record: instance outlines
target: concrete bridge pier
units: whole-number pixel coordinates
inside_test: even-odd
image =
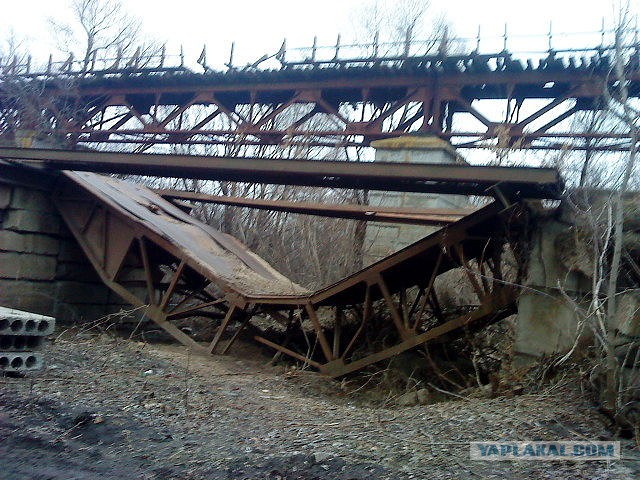
[[[536,219],[531,241],[527,275],[518,303],[518,312],[513,350],[515,367],[525,366],[545,355],[550,355],[569,351],[577,340],[580,320],[572,301],[579,303],[581,298],[590,290],[590,280],[579,271],[569,268],[562,259],[561,253],[562,243],[568,241],[571,234],[571,224],[549,216]],[[581,334],[588,335],[588,329]]]
[[[406,135],[399,137],[375,141],[370,144],[375,148],[375,162],[414,163],[465,164],[466,162],[448,142],[434,135]],[[417,225],[368,222],[365,236],[363,265],[368,265],[414,242],[439,229],[439,227]],[[429,208],[456,209],[470,206],[466,196],[422,193],[369,191],[369,204],[373,206],[398,207],[421,209]]]
[[[579,272],[570,270],[560,259],[558,245],[566,238],[571,226],[570,220],[562,221],[545,213],[535,220],[528,263],[528,271],[518,303],[518,311],[513,349],[514,367],[528,364],[542,356],[567,351],[573,346],[578,331],[579,319],[568,298],[578,298],[590,288],[588,279]],[[371,142],[376,151],[374,161],[385,162],[461,164],[466,163],[449,142],[432,135],[408,135],[399,137]],[[404,247],[437,230],[437,227],[369,222],[366,230],[364,264],[368,265]],[[444,208],[453,209],[471,206],[468,197],[451,195],[372,191],[369,195],[370,205],[416,208]],[[472,295],[472,292],[461,292],[457,295]]]

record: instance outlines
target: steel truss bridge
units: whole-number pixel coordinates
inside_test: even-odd
[[[452,55],[415,53],[408,42],[400,55],[372,55],[341,58],[339,43],[332,58],[321,58],[314,47],[306,58],[286,61],[285,51],[279,52],[280,69],[261,68],[262,61],[244,68],[230,66],[225,72],[206,69],[201,75],[181,66],[153,65],[139,58],[117,60],[111,65],[68,61],[40,72],[0,63],[0,141],[16,142],[37,132],[68,142],[70,150],[0,148],[0,176],[15,177],[20,185],[43,180],[52,188],[52,202],[105,285],[195,352],[227,351],[255,317],[267,317],[281,325],[281,331],[253,335],[255,340],[336,378],[429,342],[445,342],[505,318],[517,311],[517,281],[501,268],[503,254],[526,255],[520,241],[527,236],[531,199],[560,199],[564,185],[555,169],[305,160],[299,156],[320,157],[308,148],[361,147],[375,140],[412,132],[438,135],[459,148],[620,151],[628,149],[631,137],[625,132],[583,127],[572,120],[578,113],[602,110],[605,87],[614,88],[611,48],[548,52],[534,61],[516,59],[505,49],[499,53]],[[311,292],[293,283],[233,238],[191,217],[175,199],[356,219],[445,226],[429,236],[327,287]],[[320,187],[491,196],[494,201],[475,211],[412,211],[375,207],[274,202],[173,191],[155,191],[98,173],[116,173]],[[473,292],[474,302],[448,311],[440,302],[442,277],[456,269]],[[178,327],[180,320],[194,316],[212,319],[220,324],[210,345],[201,345]],[[373,311],[378,311],[391,333],[386,343],[363,356],[358,350],[375,326]],[[637,98],[640,92],[640,55],[635,45],[625,50],[628,94]],[[143,154],[148,149],[162,150],[162,146],[215,146],[202,156]],[[76,147],[129,144],[137,153],[94,152]],[[318,351],[303,351],[288,340],[300,334],[317,342]],[[276,158],[265,158],[265,149],[274,147]]]
[[[445,342],[508,317],[517,311],[518,279],[502,269],[502,257],[508,250],[517,256],[526,252],[520,241],[526,237],[530,208],[525,199],[558,199],[564,187],[556,169],[484,166],[268,159],[0,148],[0,175],[25,185],[39,180],[52,188],[52,201],[104,284],[189,348],[198,353],[227,352],[254,317],[267,317],[282,327],[280,332],[267,331],[252,335],[255,341],[312,366],[331,377],[343,376],[428,342]],[[477,210],[443,218],[441,211],[432,211],[428,217],[395,215],[395,222],[447,223],[442,229],[361,270],[313,293],[289,280],[231,236],[199,221],[159,194],[196,201],[221,200],[170,192],[154,192],[140,185],[93,172],[160,174],[214,180],[233,180],[342,188],[377,188],[382,190],[493,196],[494,201]],[[458,308],[445,307],[440,303],[442,285],[437,280],[455,268],[464,273],[461,282],[471,287],[475,300]],[[211,343],[203,346],[179,328],[177,322],[188,317],[201,317],[221,322]],[[387,341],[364,356],[358,351],[371,331],[381,327],[373,324],[375,311],[382,312],[383,326],[392,330]],[[353,218],[355,212],[314,205],[306,212]],[[318,351],[304,351],[289,342],[297,335],[317,341]],[[277,209],[292,209],[291,205],[277,205]]]
[[[580,112],[595,112],[603,108],[603,88],[616,86],[612,73],[613,50],[605,48],[552,51],[534,60],[519,60],[506,50],[496,54],[434,55],[410,54],[410,47],[403,55],[342,58],[337,45],[334,59],[318,59],[314,53],[303,60],[287,62],[282,54],[280,69],[262,69],[260,65],[197,73],[182,67],[148,66],[117,61],[118,68],[85,67],[74,70],[71,62],[66,69],[27,73],[5,68],[0,80],[0,133],[10,137],[21,131],[39,130],[52,131],[72,144],[129,144],[139,153],[158,145],[226,145],[216,153],[233,151],[239,146],[271,146],[306,147],[367,146],[371,141],[411,132],[431,133],[450,140],[456,148],[523,148],[537,150],[566,150],[621,151],[629,148],[629,132],[587,127],[571,120]],[[625,48],[626,74],[630,96],[637,97],[640,91],[640,57],[636,46]]]

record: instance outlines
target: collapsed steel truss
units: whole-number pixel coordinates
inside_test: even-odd
[[[146,188],[88,173],[65,173],[55,195],[55,203],[66,223],[105,284],[129,303],[144,310],[146,315],[178,340],[196,352],[216,352],[233,324],[236,330],[221,351],[226,352],[255,316],[263,316],[282,323],[285,333],[276,335],[255,335],[255,340],[289,356],[304,362],[333,377],[341,376],[453,332],[460,332],[502,319],[516,312],[516,292],[504,280],[500,259],[513,233],[520,228],[525,210],[521,203],[508,206],[494,202],[404,249],[322,290],[309,292],[286,280],[263,261],[244,249],[237,241],[199,222]],[[475,294],[476,301],[453,312],[445,310],[439,302],[439,278],[458,267]],[[192,316],[200,316],[221,321],[215,337],[207,347],[199,344],[175,325],[174,321]],[[357,350],[371,325],[374,306],[394,331],[385,345],[373,353],[364,356]],[[310,345],[319,344],[319,350],[298,351],[286,343],[295,330],[311,338]],[[331,319],[327,319],[326,310],[334,312]]]
[[[451,140],[456,148],[514,147],[532,149],[582,149],[612,151],[629,149],[630,136],[626,133],[581,128],[567,121],[579,112],[602,109],[604,87],[610,83],[611,52],[602,50],[589,58],[562,58],[551,52],[536,64],[515,59],[507,52],[491,55],[474,54],[457,56],[432,55],[402,58],[394,67],[369,57],[358,63],[322,65],[313,62],[285,67],[279,70],[233,70],[200,74],[188,72],[136,72],[58,78],[54,76],[18,83],[6,76],[0,83],[0,131],[10,135],[18,130],[49,129],[64,135],[71,143],[134,143],[140,152],[157,144],[255,145],[277,145],[287,147],[298,145],[325,147],[368,145],[372,140],[396,136],[408,132],[429,132]],[[639,55],[637,49],[631,53],[626,73],[631,97],[637,96],[640,89]],[[501,100],[506,107],[499,117],[479,106],[486,100]],[[542,100],[526,116],[520,113],[531,100]]]

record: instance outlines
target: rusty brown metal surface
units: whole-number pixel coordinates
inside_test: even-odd
[[[55,182],[58,172],[46,172],[36,169],[31,169],[0,160],[0,183],[20,186],[37,190],[49,191]]]
[[[41,93],[35,101],[42,102],[41,108],[25,108],[22,115],[8,115],[0,125],[0,132],[12,132],[44,118],[75,143],[134,144],[144,149],[157,144],[286,145],[304,144],[313,146],[366,145],[373,140],[415,131],[430,132],[449,139],[459,148],[521,147],[528,149],[622,151],[629,149],[631,134],[606,131],[589,131],[568,120],[576,113],[601,109],[604,85],[615,80],[610,77],[612,52],[597,48],[587,57],[560,57],[556,51],[550,51],[544,58],[524,62],[513,58],[507,51],[486,55],[402,57],[392,67],[368,58],[342,64],[334,59],[326,66],[307,61],[299,68],[293,64],[279,70],[235,70],[197,74],[188,71],[115,74],[91,76],[84,72],[73,79],[60,82],[54,77],[38,80],[32,89]],[[631,95],[637,96],[640,78],[637,50],[630,52],[626,74]],[[10,84],[4,88],[0,85],[0,108],[13,109]],[[484,100],[502,100],[506,108],[487,113],[481,105]],[[530,101],[543,100],[533,110],[521,109]],[[27,118],[30,111],[38,112],[38,119]],[[467,116],[474,122],[457,122],[458,118]],[[329,118],[326,122],[313,121],[319,116]]]
[[[181,252],[179,256],[204,275],[229,289],[247,296],[258,294],[277,294],[298,295],[306,293],[305,289],[288,280],[262,259],[250,251],[236,239],[201,222],[142,186],[108,177],[82,172],[66,172],[66,176],[89,192],[110,208],[135,221],[138,228],[144,228],[147,236],[152,235],[170,243]]]
[[[202,353],[216,352],[234,322],[239,321],[243,330],[256,314],[288,319],[288,328],[304,329],[303,320],[308,318],[311,331],[304,334],[316,336],[320,349],[317,353],[296,351],[277,338],[267,339],[259,335],[257,341],[312,366],[333,377],[344,375],[449,333],[497,321],[515,311],[515,292],[502,281],[498,258],[507,239],[510,222],[521,215],[522,209],[518,204],[507,207],[495,202],[388,257],[330,286],[315,292],[308,292],[284,277],[234,239],[199,222],[145,187],[91,173],[66,172],[57,188],[54,201],[63,218],[105,284],[192,350]],[[454,316],[442,313],[434,279],[458,266],[468,271],[477,295],[477,303]],[[374,304],[385,310],[396,339],[385,347],[364,357],[352,358],[368,327]],[[202,346],[175,326],[174,321],[189,316],[200,316],[221,324],[209,347]],[[340,319],[346,311],[361,321],[358,327],[346,327]],[[319,310],[327,308],[335,311],[335,322],[320,321]],[[240,334],[237,330],[221,351],[226,352]],[[414,295],[409,305],[407,291]]]
[[[474,208],[460,209],[415,209],[386,207],[366,205],[317,203],[259,199],[229,196],[211,195],[202,193],[168,189],[155,190],[155,192],[165,198],[240,207],[273,211],[278,211],[326,217],[369,221],[423,225],[444,225],[459,220],[464,216],[474,212]]]
[[[84,171],[237,181],[245,182],[396,191],[403,191],[492,196],[496,194],[496,187],[506,197],[533,198],[558,198],[563,190],[563,183],[556,169],[548,168],[481,166],[416,163],[398,163],[268,159],[185,155],[140,154],[103,152],[8,148],[0,148],[0,158],[16,161],[25,165]]]

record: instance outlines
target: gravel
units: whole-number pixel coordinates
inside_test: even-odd
[[[460,400],[408,407],[370,407],[336,383],[311,372],[292,371],[266,365],[269,357],[256,347],[242,344],[231,356],[196,357],[177,345],[147,344],[109,337],[84,334],[59,338],[47,347],[48,369],[24,378],[1,378],[0,397],[0,456],[3,460],[2,479],[232,479],[306,480],[315,479],[367,479],[480,478],[627,479],[640,477],[640,454],[630,441],[623,441],[623,461],[614,462],[482,462],[469,460],[469,442],[481,440],[594,440],[611,439],[604,420],[574,384],[568,383],[537,395]]]

